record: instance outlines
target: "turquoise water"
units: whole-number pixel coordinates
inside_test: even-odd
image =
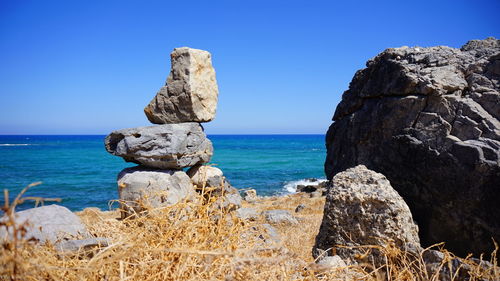
[[[117,198],[116,175],[124,168],[136,165],[132,163],[126,163],[120,158],[109,154],[105,151],[103,141],[105,136],[0,136],[0,190],[9,189],[11,199],[24,187],[33,182],[42,180],[43,184],[32,188],[26,195],[48,198],[62,198],[61,204],[73,210],[80,210],[87,207],[109,208],[109,201]],[[283,194],[292,191],[295,184],[306,178],[323,178],[323,163],[325,156],[324,135],[212,135],[208,137],[213,141],[215,152],[211,162],[224,171],[225,175],[234,186],[241,189],[254,188],[262,195]],[[31,207],[33,203],[23,205],[19,209]],[[0,204],[4,204],[3,195]],[[117,207],[116,203],[111,207]]]

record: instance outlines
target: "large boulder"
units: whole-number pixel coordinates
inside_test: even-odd
[[[500,101],[500,41],[493,38],[469,42],[460,49],[440,46],[427,48],[407,47],[388,49],[366,63],[368,67],[357,72],[336,110],[326,137],[327,155],[324,169],[328,179],[347,168],[362,164],[375,171],[383,173],[408,204],[420,228],[421,239],[425,247],[445,240],[447,248],[459,255],[489,253],[494,248],[490,238],[500,241]]]
[[[207,139],[202,127],[199,123],[183,123],[179,124],[169,124],[134,128],[115,131],[108,135],[105,140],[105,146],[107,151],[114,155],[122,157],[125,161],[140,164],[149,167],[163,169],[178,169],[208,162],[213,154],[213,149],[211,141]]]
[[[368,170],[363,164],[337,174],[334,178],[327,194],[323,218],[313,251],[314,256],[338,254],[342,259],[354,262],[358,262],[354,257],[363,255],[368,249],[361,246],[384,246],[392,241],[397,246],[403,249],[408,248],[420,248],[418,233],[418,228],[413,221],[412,215],[404,200],[392,187],[384,175]],[[375,264],[383,264],[383,257],[374,251],[370,257]]]
[[[14,221],[17,226],[25,226],[26,232],[22,238],[36,240],[42,243],[48,242],[55,243],[68,240],[86,238],[91,238],[90,234],[78,216],[65,207],[54,204],[25,210],[14,213]],[[13,233],[12,227],[7,230],[1,226],[0,231],[0,240],[12,238]],[[7,219],[6,215],[0,219],[4,223]]]
[[[120,207],[122,211],[122,218],[144,211],[150,208],[155,208],[172,205],[185,200],[190,200],[194,198],[195,191],[189,177],[186,173],[180,170],[160,170],[152,169],[140,166],[128,168],[121,171],[118,176],[118,190],[120,202]]]
[[[184,47],[176,48],[171,54],[171,71],[167,79],[166,84],[157,94],[144,110],[145,114],[152,123],[158,124],[191,122],[207,122],[213,120],[215,116],[218,97],[218,88],[215,75],[215,71],[212,65],[210,52]]]

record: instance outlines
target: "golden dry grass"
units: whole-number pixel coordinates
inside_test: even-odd
[[[281,242],[269,242],[262,228],[263,221],[241,221],[233,213],[213,208],[214,199],[180,203],[174,206],[152,210],[147,215],[121,220],[119,211],[102,211],[96,208],[89,208],[77,213],[95,237],[109,237],[112,244],[96,252],[64,255],[56,251],[52,245],[38,245],[24,240],[3,242],[0,257],[0,280],[209,280],[439,280],[437,276],[428,276],[421,258],[402,251],[388,243],[387,247],[378,247],[387,259],[386,265],[379,268],[366,264],[333,269],[314,264],[311,251],[322,217],[324,198],[310,198],[301,194],[288,196],[264,198],[253,204],[245,203],[245,207],[253,207],[259,210],[284,209],[293,212],[298,204],[303,204],[307,207],[295,215],[301,220],[298,225],[280,225],[275,227],[281,236]],[[469,260],[474,281],[484,277],[500,281],[500,274],[496,267],[485,270]],[[443,267],[454,257],[443,249],[446,257]]]

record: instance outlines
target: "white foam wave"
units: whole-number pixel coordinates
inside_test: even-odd
[[[34,144],[11,144],[5,143],[7,144],[0,144],[0,146],[29,146]]]
[[[285,191],[291,193],[295,193],[298,185],[316,185],[323,182],[328,181],[325,179],[299,179],[301,180],[291,181],[285,182],[284,186],[283,187]]]

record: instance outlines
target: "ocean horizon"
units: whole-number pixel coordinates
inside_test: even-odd
[[[61,199],[60,204],[76,211],[89,207],[96,207],[106,210],[116,208],[118,195],[116,183],[117,174],[124,168],[136,166],[106,152],[104,145],[105,135],[0,135],[0,154],[5,159],[0,166],[0,190],[8,189],[10,201],[29,183],[41,181],[41,185],[33,187],[27,192],[26,196]],[[207,136],[214,144],[214,154],[210,163],[221,169],[232,185],[241,190],[251,188],[256,189],[259,195],[281,195],[294,192],[296,185],[309,178],[324,178],[323,165],[326,153],[323,134],[211,134]],[[34,202],[26,202],[18,207],[18,210],[34,207]],[[0,204],[5,204],[3,195]]]

